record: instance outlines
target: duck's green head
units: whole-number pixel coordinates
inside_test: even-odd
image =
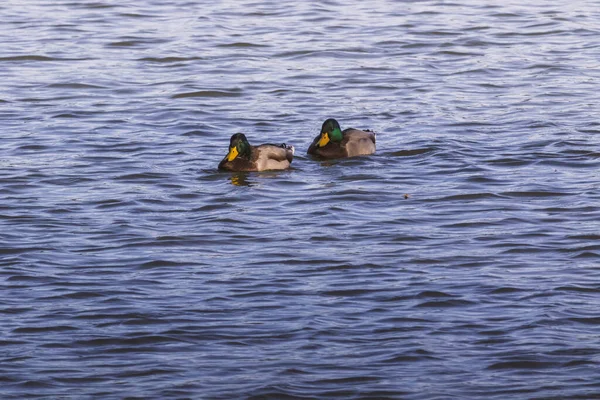
[[[240,156],[242,157],[249,158],[251,154],[251,148],[249,143],[247,139],[244,134],[240,133],[236,133],[231,137],[230,141],[229,152],[227,156],[227,161],[232,161]]]
[[[335,119],[331,118],[325,121],[322,126],[320,135],[320,139],[318,143],[318,147],[322,147],[326,146],[330,142],[341,142],[343,137],[341,129],[339,123]]]

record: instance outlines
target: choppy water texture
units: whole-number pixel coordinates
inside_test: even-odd
[[[0,4],[0,53],[2,144],[0,151],[0,396],[4,399],[40,398],[349,399],[600,399],[600,112],[598,92],[600,73],[600,3],[596,1],[555,2],[401,1],[338,2],[264,1],[10,1]],[[217,172],[216,166],[226,152],[231,133],[244,132],[252,143],[287,142],[298,149],[291,171],[237,174]],[[370,128],[379,133],[376,155],[332,162],[311,161],[304,153],[326,117],[336,117],[343,127]]]

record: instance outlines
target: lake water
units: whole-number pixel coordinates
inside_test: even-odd
[[[2,143],[0,152],[0,397],[7,399],[40,398],[169,399],[600,399],[600,2],[494,1],[273,1],[77,1],[10,0],[0,5],[0,55]],[[284,142],[297,147],[291,170],[242,174],[218,172],[216,168],[235,132],[245,132],[251,143]],[[377,131],[379,148],[374,156],[324,162],[307,158],[306,149],[328,117],[337,118],[343,126]]]

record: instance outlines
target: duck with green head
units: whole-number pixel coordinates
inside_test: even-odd
[[[218,168],[222,170],[235,171],[239,172],[247,171],[281,170],[289,168],[293,158],[294,152],[294,147],[283,144],[279,145],[273,144],[262,144],[258,146],[251,146],[245,135],[241,133],[233,134],[230,140],[229,152],[219,164]]]
[[[348,128],[342,131],[338,122],[334,118],[329,118],[323,123],[320,134],[314,139],[307,152],[309,154],[325,159],[332,159],[350,157],[373,154],[376,149],[376,144],[375,133],[370,131],[365,131],[352,128]]]

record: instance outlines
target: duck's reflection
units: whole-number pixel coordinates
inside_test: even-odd
[[[235,173],[231,175],[229,179],[232,185],[239,186],[254,186],[256,183],[248,179],[248,173],[241,172],[243,173]]]
[[[276,179],[289,172],[290,171],[275,171],[253,172],[238,172],[234,173],[228,178],[231,184],[237,186],[246,186],[250,187],[259,186],[263,180],[268,179]]]

